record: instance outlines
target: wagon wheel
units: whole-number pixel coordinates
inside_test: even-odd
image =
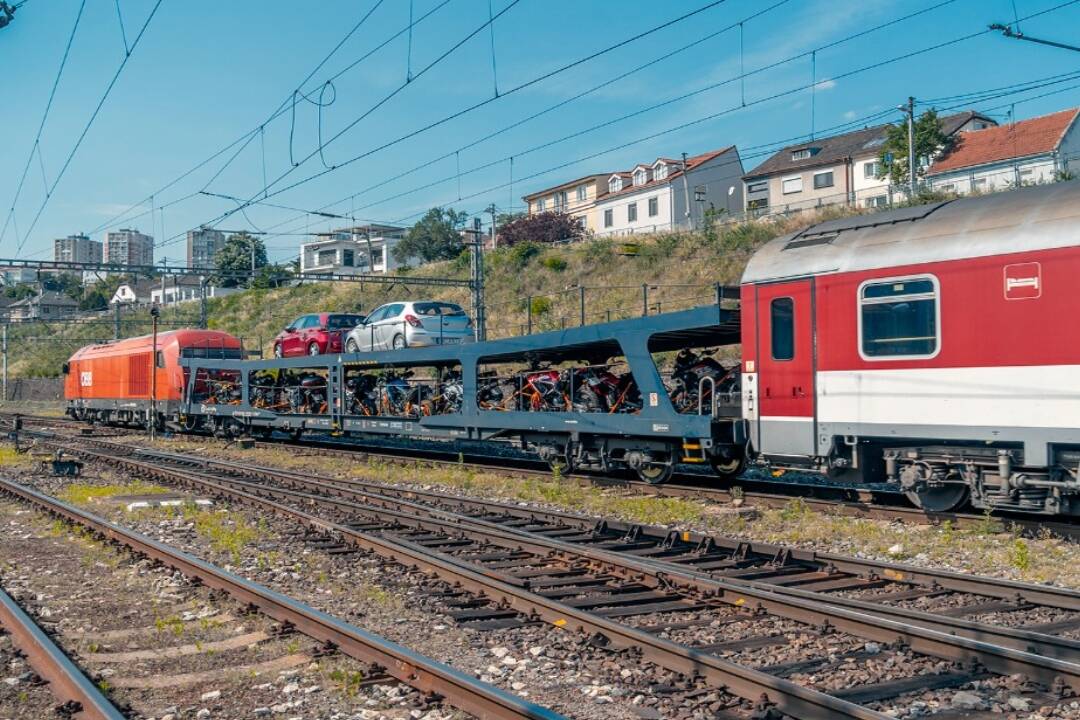
[[[745,470],[746,464],[745,453],[740,451],[736,454],[724,455],[710,455],[709,462],[716,475],[725,480],[732,479],[738,476]]]
[[[917,507],[928,512],[946,512],[957,508],[967,501],[969,488],[966,484],[952,483],[947,483],[936,487],[928,487],[921,491],[905,492],[906,497]]]
[[[573,454],[573,447],[572,443],[568,442],[560,453],[548,457],[547,462],[552,472],[562,477],[572,474],[576,469],[576,463]]]
[[[651,460],[636,468],[635,471],[639,479],[651,485],[659,485],[669,480],[673,473],[675,465],[674,453],[668,452],[665,459],[661,460]]]

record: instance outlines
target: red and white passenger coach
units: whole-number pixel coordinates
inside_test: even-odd
[[[1068,182],[824,222],[768,243],[751,260],[742,279],[743,404],[752,453],[777,465],[900,483],[921,506],[934,510],[951,509],[970,496],[974,506],[1048,513],[1076,513],[1080,501],[1080,182]]]

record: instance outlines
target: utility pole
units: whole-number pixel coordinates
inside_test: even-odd
[[[3,401],[6,402],[8,397],[8,344],[7,340],[8,330],[8,324],[4,323],[2,330],[2,381]]]
[[[200,320],[199,327],[206,330],[208,323],[207,294],[207,280],[205,276],[199,276],[200,296]]]
[[[914,105],[915,101],[913,97],[909,96],[907,103],[897,108],[907,115],[908,153],[909,189],[909,200],[914,200],[916,193],[916,171],[915,160],[914,127],[915,120],[914,111]]]
[[[156,397],[157,393],[157,374],[158,364],[157,360],[158,336],[158,322],[160,311],[159,306],[155,305],[151,307],[150,313],[152,318],[152,344],[151,367],[151,385],[149,429],[151,440],[156,439],[157,409]]]
[[[249,236],[250,240],[251,269],[251,279],[249,283],[249,287],[253,284],[256,274],[256,256],[255,258],[256,251],[255,240],[254,236]]]
[[[693,224],[691,210],[690,199],[688,187],[687,168],[687,153],[682,152],[682,181],[685,200],[685,218],[689,229],[693,230]]]
[[[473,238],[471,243],[472,255],[472,279],[471,284],[473,292],[473,304],[475,316],[474,337],[477,342],[486,340],[486,320],[484,290],[483,244],[481,238],[481,222],[478,216],[474,221],[474,226],[472,230],[466,230]]]
[[[121,331],[121,303],[117,301],[113,303],[114,307],[114,340],[119,340]]]
[[[491,236],[493,249],[497,247],[497,231],[496,208],[492,202],[487,209],[491,216]]]

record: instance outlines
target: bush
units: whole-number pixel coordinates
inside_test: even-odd
[[[567,261],[561,257],[552,255],[543,258],[540,262],[541,265],[546,268],[555,272],[563,272],[568,266]]]
[[[498,232],[499,244],[510,246],[525,242],[544,243],[567,242],[581,239],[585,233],[581,220],[560,212],[542,212],[537,214],[520,217],[499,228]]]
[[[553,307],[553,302],[550,298],[542,296],[530,298],[528,309],[531,309],[531,314],[535,317],[541,316],[550,312]]]

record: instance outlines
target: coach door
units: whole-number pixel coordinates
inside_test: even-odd
[[[815,454],[815,392],[814,383],[816,360],[813,302],[814,288],[812,279],[761,285],[756,287],[756,305],[758,321],[758,425],[759,451],[766,454],[807,456]]]

